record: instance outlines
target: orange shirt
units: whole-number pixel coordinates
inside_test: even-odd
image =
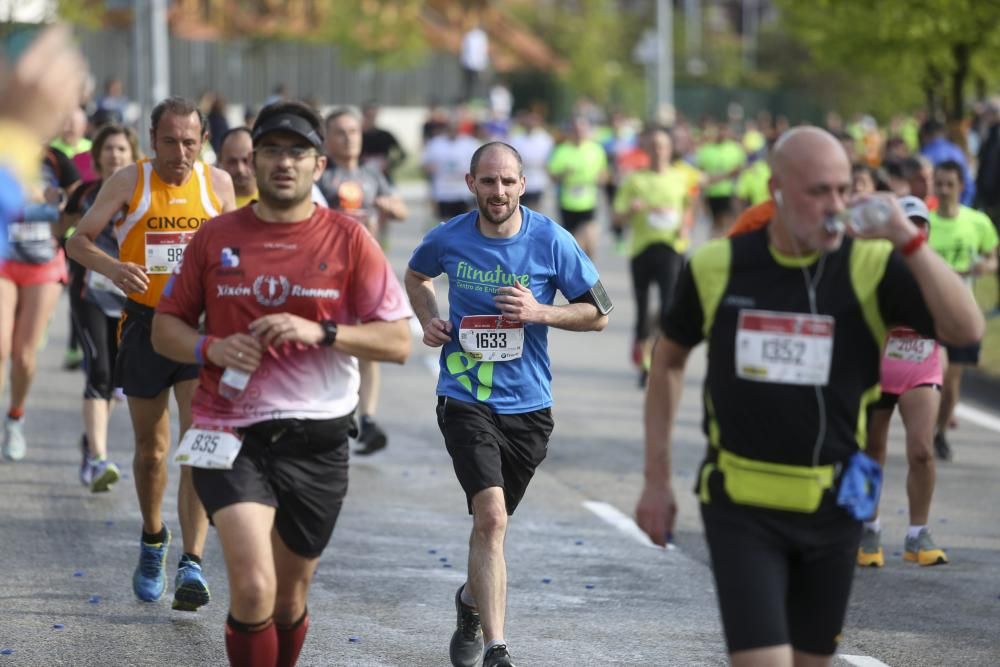
[[[732,237],[758,229],[768,224],[776,212],[773,200],[768,200],[744,210],[727,233],[727,237]]]
[[[137,161],[138,178],[125,217],[116,224],[120,259],[145,267],[150,283],[144,293],[130,293],[128,297],[139,304],[156,307],[164,286],[183,256],[184,250],[196,231],[209,219],[220,214],[223,205],[212,189],[210,167],[200,161],[196,162],[185,184],[175,186],[165,183],[156,172],[150,159]]]

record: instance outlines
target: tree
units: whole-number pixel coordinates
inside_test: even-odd
[[[985,81],[996,81],[996,76],[988,65],[1000,55],[1000,3],[990,0],[821,0],[806,2],[793,0],[774,0],[781,13],[781,24],[792,37],[806,48],[812,61],[820,72],[834,75],[845,87],[843,94],[858,96],[876,106],[894,105],[897,111],[902,100],[914,99],[916,90],[922,94],[930,112],[944,111],[948,120],[956,121],[964,116],[966,89],[977,75]]]

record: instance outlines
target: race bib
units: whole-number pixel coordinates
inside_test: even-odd
[[[145,237],[145,251],[146,269],[149,274],[171,274],[180,263],[187,245],[194,236],[194,232],[146,232]]]
[[[13,222],[8,224],[8,241],[11,243],[26,243],[44,241],[51,239],[52,235],[50,223],[43,221],[33,221],[31,222]]]
[[[885,349],[885,357],[895,360],[912,363],[920,363],[925,361],[933,354],[935,341],[917,336],[891,336],[887,341]]]
[[[498,315],[478,315],[463,317],[460,324],[459,343],[468,356],[478,361],[508,361],[520,358],[523,350],[524,332],[523,323],[508,320]]]
[[[656,230],[665,231],[673,231],[679,227],[680,220],[680,216],[677,211],[670,209],[653,209],[648,212],[647,219],[649,226]]]
[[[86,284],[89,290],[106,292],[125,297],[125,293],[116,286],[112,280],[103,274],[93,270],[86,270]]]
[[[216,469],[231,469],[242,445],[242,439],[232,431],[227,429],[194,425],[186,431],[174,457],[174,461],[180,464],[199,468]]]
[[[827,385],[831,366],[835,320],[829,316],[754,310],[742,310],[739,315],[736,346],[736,369],[738,377],[750,381],[799,385]]]

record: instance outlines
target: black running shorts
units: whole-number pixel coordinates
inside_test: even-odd
[[[981,343],[976,343],[972,345],[956,347],[957,346],[945,346],[947,351],[949,364],[962,364],[966,365],[977,366],[980,358],[981,348]]]
[[[562,225],[566,230],[572,234],[578,229],[595,220],[596,212],[594,209],[590,209],[582,211],[571,211],[564,209],[560,209],[560,217]]]
[[[812,515],[762,509],[719,502],[701,506],[723,624],[729,653],[758,648],[789,644],[796,650],[822,655],[833,655],[839,641],[846,612],[862,525],[837,507],[827,507]]]
[[[440,396],[438,400],[437,413],[438,425],[444,437],[447,449],[452,458],[456,475],[466,494],[469,513],[472,514],[472,499],[478,492],[491,487],[503,488],[508,515],[512,515],[523,496],[536,468],[546,456],[548,440],[554,425],[549,408],[518,414],[496,414],[487,405],[460,401],[450,397]]]
[[[198,378],[201,369],[199,365],[178,363],[159,354],[154,350],[151,340],[151,328],[153,309],[129,301],[122,316],[118,352],[115,363],[115,374],[116,386],[122,387],[126,396],[149,399],[157,397],[165,390],[181,382]]]
[[[210,518],[221,508],[240,502],[254,502],[276,508],[275,527],[282,540],[291,551],[305,558],[318,557],[329,542],[348,488],[348,436],[354,425],[353,414],[338,419],[326,420],[283,419],[258,423],[239,431],[243,436],[243,444],[231,470],[192,469],[195,488]]]

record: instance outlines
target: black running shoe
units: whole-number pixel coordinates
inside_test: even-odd
[[[387,447],[387,436],[383,430],[375,423],[370,421],[362,423],[360,434],[358,438],[358,442],[361,446],[355,451],[356,454],[363,455],[370,455]]]
[[[483,667],[515,667],[507,648],[506,644],[497,644],[490,648],[485,655],[483,662]]]
[[[457,613],[457,627],[451,639],[449,650],[452,667],[479,667],[484,646],[479,613],[474,609],[465,605],[461,599],[461,594],[464,588],[464,583],[455,594],[455,602]]]
[[[952,450],[943,432],[936,433],[934,440],[934,448],[937,458],[944,461],[948,461],[952,460]]]

